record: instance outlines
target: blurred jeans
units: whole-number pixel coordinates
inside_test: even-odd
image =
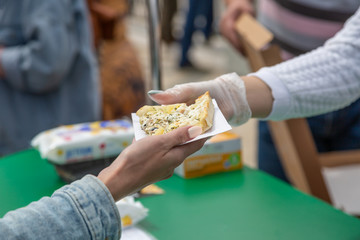
[[[343,109],[333,112],[321,115],[315,117],[307,118],[308,123],[314,138],[318,151],[323,152],[354,149],[360,148],[360,99],[349,106]],[[268,128],[267,122],[261,121],[259,123],[259,136],[258,159],[258,168],[284,181],[289,182],[286,176],[277,153]]]
[[[209,39],[211,33],[213,20],[213,0],[189,0],[189,6],[186,21],[184,28],[184,34],[181,40],[181,48],[182,50],[181,55],[180,66],[185,66],[190,64],[188,57],[188,52],[191,46],[193,33],[198,29],[196,25],[196,17],[203,16],[205,20],[205,24],[200,28],[204,34],[206,39]]]

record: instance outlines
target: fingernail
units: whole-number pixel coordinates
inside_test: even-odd
[[[189,136],[190,138],[194,138],[198,136],[202,133],[202,128],[198,126],[195,126],[188,129]]]
[[[149,95],[152,95],[157,94],[165,92],[161,90],[151,90],[150,91],[149,90],[147,94]]]

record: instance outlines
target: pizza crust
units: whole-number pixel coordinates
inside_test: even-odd
[[[213,124],[214,108],[209,92],[206,93],[197,98],[194,104],[188,106],[184,103],[174,104],[170,105],[154,106],[150,106],[146,105],[141,108],[135,113],[139,116],[141,128],[144,130],[147,135],[157,135],[164,134],[171,131],[183,126],[200,126],[203,133],[212,127]]]

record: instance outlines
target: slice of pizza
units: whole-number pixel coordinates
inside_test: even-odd
[[[167,133],[173,130],[183,126],[200,126],[203,133],[212,127],[213,124],[214,108],[209,92],[206,93],[197,98],[194,104],[188,106],[184,103],[172,104],[173,105],[150,106],[146,105],[139,109],[136,113],[139,118],[141,127],[147,135],[159,135]]]

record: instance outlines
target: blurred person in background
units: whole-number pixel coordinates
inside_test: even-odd
[[[30,140],[39,132],[59,125],[98,120],[100,116],[100,103],[97,65],[93,51],[93,46],[89,24],[86,4],[85,0],[34,0],[30,1],[14,0],[3,0],[0,6],[0,124],[0,156],[29,147]]]
[[[204,34],[206,40],[209,40],[210,36],[212,32],[213,16],[213,0],[189,0],[188,11],[186,17],[186,21],[184,27],[183,35],[180,42],[181,46],[181,56],[179,64],[180,68],[189,67],[194,67],[189,58],[189,51],[191,47],[193,34],[196,30],[201,30]]]
[[[342,28],[345,21],[356,11],[360,4],[359,0],[337,0],[323,1],[301,0],[258,0],[256,15],[260,23],[261,23],[274,34],[275,40],[274,42],[282,48],[282,56],[284,60],[306,53],[322,45],[325,41],[333,36]],[[319,152],[343,150],[360,148],[360,100],[357,100],[349,106],[344,109],[307,119]],[[271,174],[285,181],[288,181],[281,164],[273,142],[266,121],[259,121],[258,168]],[[242,47],[235,29],[235,22],[242,13],[247,12],[255,15],[255,10],[254,1],[250,0],[225,0],[227,7],[220,24],[222,34],[230,41],[235,48],[241,52],[243,51]]]
[[[124,0],[87,0],[89,6],[94,36],[94,41],[99,61],[101,89],[102,89],[102,120],[110,120],[127,116],[138,109],[145,104],[145,84],[140,65],[134,49],[126,34],[126,27],[125,22],[129,7],[128,1]]]

